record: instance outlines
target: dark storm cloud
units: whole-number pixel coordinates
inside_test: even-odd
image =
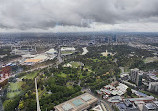
[[[23,29],[36,28],[45,29],[59,25],[63,24],[64,25],[73,25],[80,26],[83,19],[93,19],[97,22],[99,22],[109,24],[114,24],[118,23],[120,24],[126,22],[157,22],[158,18],[158,0],[0,0],[0,28],[8,28]]]

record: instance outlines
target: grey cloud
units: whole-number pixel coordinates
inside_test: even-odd
[[[99,22],[109,24],[113,24],[127,22],[157,22],[158,14],[158,0],[0,0],[0,27],[3,28],[12,28],[23,29],[36,28],[45,29],[53,27],[57,24],[69,25],[73,25],[80,26],[81,24],[82,19],[93,19],[97,22]]]

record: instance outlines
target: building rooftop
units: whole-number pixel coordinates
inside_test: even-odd
[[[92,99],[93,98],[89,95],[84,95],[86,96],[81,96],[81,97],[84,101],[88,101]]]
[[[99,105],[95,107],[91,110],[96,111],[103,111],[102,107]]]
[[[155,101],[152,103],[156,104],[157,108],[158,106],[158,101]]]
[[[149,76],[150,78],[156,81],[158,80],[158,76],[157,78],[154,74],[154,76]]]
[[[129,98],[130,101],[150,101],[154,100],[154,97],[152,96],[146,96],[148,97],[136,98]]]
[[[71,104],[67,103],[65,104],[61,107],[65,110],[63,111],[68,111],[74,108],[73,107]]]
[[[110,98],[109,97],[108,101],[113,103],[117,103],[123,100],[122,99],[120,96],[114,96]]]
[[[83,102],[79,99],[75,99],[77,100],[73,100],[72,102],[75,106],[79,106],[83,104]]]
[[[118,107],[120,111],[127,111],[127,108],[129,110],[130,108],[130,111],[135,110],[133,111],[138,111],[138,108],[129,100],[127,99],[122,102],[118,103],[117,102],[117,107]]]
[[[111,95],[109,94],[115,95],[119,95],[119,96],[123,95],[126,91],[126,89],[129,87],[124,84],[120,83],[118,84],[117,82],[118,86],[116,87],[111,86],[113,85],[109,85],[103,86],[105,87],[99,90],[104,93],[105,94]],[[98,93],[99,93],[99,92],[98,91]]]
[[[137,68],[133,68],[135,69],[131,69],[131,71],[139,71],[139,69]]]
[[[56,110],[59,111],[80,111],[81,109],[85,109],[91,105],[92,104],[98,101],[99,100],[95,97],[88,93],[85,93],[81,95],[65,102],[60,104],[56,106],[55,107]]]
[[[63,47],[62,46],[61,51],[66,51],[70,50],[74,51],[76,49],[73,47]]]
[[[111,94],[111,91],[106,89],[100,89],[100,91],[107,94]]]
[[[153,103],[149,103],[145,104],[145,106],[148,110],[152,110],[157,109],[157,106]]]
[[[142,97],[146,97],[147,95],[143,93],[132,89],[132,93],[135,93],[137,96]]]

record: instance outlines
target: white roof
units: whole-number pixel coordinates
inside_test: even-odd
[[[152,96],[146,96],[148,97],[138,98],[129,98],[130,101],[141,101],[150,100],[154,100],[154,97]]]
[[[32,59],[43,59],[41,60],[47,59],[47,56],[44,54],[40,54],[36,56]]]
[[[74,51],[76,49],[73,47],[63,47],[62,46],[61,51],[65,51],[70,50]]]
[[[35,55],[27,54],[23,55],[22,56],[22,57],[26,58],[29,57],[27,58],[31,57],[35,57]]]
[[[121,92],[126,92],[126,89],[129,87],[126,85],[121,83],[120,82],[118,87],[117,85],[117,89],[123,91]]]
[[[103,111],[100,105],[98,105],[91,110],[95,111]]]
[[[107,100],[110,102],[119,102],[123,99],[119,96],[114,96],[110,98]]]
[[[82,98],[82,99],[87,102],[88,101],[92,99],[93,98],[89,95],[85,95],[80,97]]]
[[[105,88],[116,89],[116,88],[111,85],[108,85],[104,86]]]
[[[48,53],[52,54],[56,52],[58,52],[53,48],[49,50],[44,53]]]
[[[73,108],[73,106],[71,104],[67,103],[62,106],[62,108],[65,110],[63,111],[67,111]]]

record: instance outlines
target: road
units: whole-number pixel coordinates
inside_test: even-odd
[[[113,109],[112,109],[110,104],[107,102],[109,101],[107,101],[101,97],[95,96],[94,93],[91,92],[90,89],[84,89],[83,91],[87,92],[88,93],[89,93],[97,98],[98,98],[99,102],[102,102],[106,108],[107,111],[113,111]]]
[[[40,108],[39,99],[37,86],[37,81],[35,77],[35,83],[36,93],[36,97],[37,107],[37,111],[41,111]]]
[[[58,61],[58,64],[61,64],[63,61],[61,57],[61,49],[59,45],[58,47],[58,53],[57,57]]]
[[[25,71],[26,72],[31,72],[36,70],[41,69],[48,67],[53,66],[52,64],[48,65],[42,66],[29,70]]]
[[[3,105],[1,99],[0,100],[0,111],[3,111]]]
[[[107,110],[108,111],[113,111],[111,107],[105,100],[101,100],[101,101],[105,106]]]

